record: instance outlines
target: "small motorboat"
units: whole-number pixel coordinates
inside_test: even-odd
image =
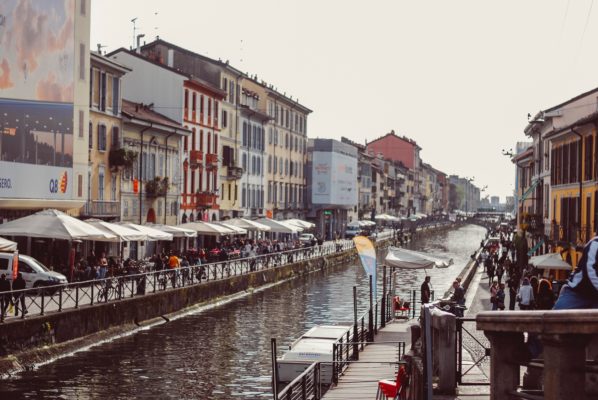
[[[332,379],[333,344],[341,340],[347,341],[347,335],[351,336],[350,331],[352,327],[343,325],[319,325],[312,328],[291,344],[290,349],[277,360],[277,364],[278,378],[279,382],[286,383],[290,382],[298,376],[312,364],[317,361],[322,362],[320,372],[321,383],[331,383]]]

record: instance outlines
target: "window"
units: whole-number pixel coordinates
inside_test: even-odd
[[[78,117],[79,115],[79,138],[83,138],[84,136],[84,112],[83,110],[79,110]]]
[[[268,173],[271,173],[272,171],[272,159],[271,155],[268,155]]]
[[[83,195],[83,176],[80,174],[78,174],[77,194],[78,197],[82,197]]]
[[[243,122],[242,135],[242,144],[243,146],[247,146],[247,123],[245,122]]]
[[[107,142],[106,133],[106,126],[99,123],[98,128],[98,150],[101,151],[106,151]]]
[[[242,156],[242,164],[243,170],[247,172],[247,157],[246,153],[243,153]]]
[[[189,119],[189,113],[188,115],[189,109],[189,91],[186,89],[185,88],[184,95],[184,119]]]
[[[288,148],[289,146],[289,135],[287,132],[285,135],[285,148]]]
[[[202,151],[203,153],[203,145],[204,139],[203,141],[204,134],[203,130],[200,130],[199,143],[199,151]],[[194,146],[193,149],[195,149],[195,145],[192,146]]]
[[[242,207],[246,207],[246,186],[244,183],[242,189],[242,195],[241,202]]]
[[[200,95],[200,119],[203,120],[204,106],[204,96],[202,95]]]
[[[120,111],[119,109],[120,91],[120,81],[118,77],[113,77],[113,102],[112,106],[113,112],[114,115],[118,115]]]
[[[273,173],[276,174],[278,170],[278,157],[276,156],[274,156],[274,162],[273,169]]]
[[[227,126],[227,112],[226,110],[222,110],[222,127],[226,128]]]
[[[196,121],[196,113],[197,107],[196,96],[196,92],[192,93],[192,120],[195,121]]]
[[[111,146],[114,147],[118,147],[120,143],[119,138],[119,134],[120,130],[118,126],[113,126],[112,129]]]
[[[272,144],[273,136],[272,128],[269,128],[268,133],[269,131],[268,138],[268,144]]]
[[[86,65],[85,61],[87,57],[86,52],[86,48],[85,44],[81,43],[80,42],[79,55],[79,76],[80,80],[85,80],[86,74],[85,76],[86,68],[85,64]]]
[[[111,175],[111,201],[116,201],[117,180],[117,177],[114,173],[114,175]]]
[[[102,72],[100,72],[100,83],[99,81],[100,87],[100,97],[99,110],[101,111],[105,111],[106,109],[106,74]]]
[[[254,176],[256,173],[256,157],[254,156],[252,156],[252,165],[251,172]]]
[[[105,183],[104,182],[105,176],[105,172],[104,167],[99,167],[98,172],[98,200],[104,200],[104,187]]]

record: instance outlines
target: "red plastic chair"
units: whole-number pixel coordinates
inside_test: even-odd
[[[380,380],[378,383],[378,388],[377,393],[376,400],[397,399],[402,398],[405,394],[406,390],[406,386],[408,378],[407,373],[403,365],[398,370],[396,381],[395,382],[388,380]]]
[[[395,318],[408,318],[409,313],[410,309],[410,302],[401,302],[400,298],[397,296],[395,296],[393,301],[394,313]]]

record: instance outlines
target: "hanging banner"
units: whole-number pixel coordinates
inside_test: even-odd
[[[372,284],[373,298],[377,300],[377,279],[376,270],[377,272],[376,263],[376,252],[373,244],[367,237],[363,236],[357,236],[353,238],[362,266],[367,274],[372,276]]]

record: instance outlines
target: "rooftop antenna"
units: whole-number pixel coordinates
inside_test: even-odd
[[[108,46],[101,45],[99,42],[97,45],[97,50],[99,55],[102,55],[102,51],[101,49],[106,47]]]
[[[156,26],[154,28],[155,32],[155,36],[158,37],[160,36],[158,35],[159,27],[157,21],[158,12],[157,10],[154,14],[156,22]]]
[[[136,26],[136,22],[138,18],[139,17],[136,17],[130,20],[133,24],[133,47],[134,47],[136,43],[135,44],[136,36],[136,32],[138,28]]]

